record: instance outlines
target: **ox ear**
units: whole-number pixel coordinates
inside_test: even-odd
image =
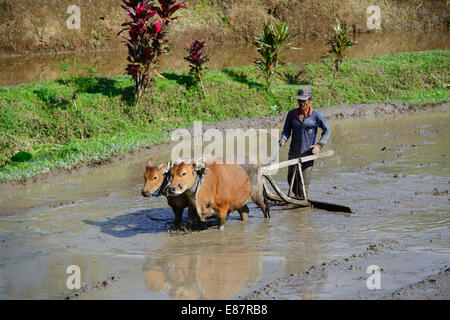
[[[147,164],[147,168],[148,167],[152,166],[152,158],[150,158]]]

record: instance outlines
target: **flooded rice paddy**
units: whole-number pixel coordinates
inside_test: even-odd
[[[384,240],[397,240],[404,250],[418,254],[421,268],[406,258],[408,273],[403,275],[400,267],[394,270],[401,279],[398,285],[421,280],[436,261],[450,265],[450,194],[450,175],[448,161],[450,146],[450,112],[439,111],[414,113],[393,118],[358,121],[330,121],[332,133],[327,149],[335,150],[335,156],[316,161],[310,190],[311,198],[348,205],[356,212],[349,217],[318,210],[271,206],[271,219],[265,219],[260,209],[250,202],[249,222],[241,222],[237,213],[229,215],[225,230],[221,232],[213,222],[203,230],[191,232],[170,232],[174,216],[164,197],[146,199],[140,195],[145,165],[151,155],[156,163],[169,160],[171,148],[158,148],[100,167],[84,169],[71,174],[48,178],[36,183],[0,188],[0,299],[27,299],[66,298],[70,291],[66,287],[68,265],[78,265],[81,270],[81,280],[86,289],[76,297],[84,299],[225,299],[245,294],[277,278],[306,271],[311,265],[360,253],[371,244]],[[284,190],[288,189],[285,170],[281,170],[274,178]],[[324,298],[338,297],[331,283]],[[287,148],[281,150],[280,161],[287,160]]]

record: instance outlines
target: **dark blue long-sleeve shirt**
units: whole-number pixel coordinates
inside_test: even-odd
[[[323,147],[327,142],[331,134],[331,130],[327,122],[321,113],[311,107],[310,110],[302,122],[300,115],[299,108],[294,109],[289,111],[286,118],[282,134],[282,138],[287,141],[292,134],[292,140],[290,145],[289,156],[292,157],[301,157],[310,154],[311,146],[314,146],[317,134],[317,128],[321,128],[322,132],[321,137],[318,143]]]

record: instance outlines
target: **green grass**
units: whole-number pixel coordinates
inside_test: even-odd
[[[437,103],[449,100],[449,89],[443,85],[450,83],[450,51],[431,51],[399,54],[368,59],[357,59],[347,60],[338,76],[333,88],[329,88],[332,78],[332,61],[303,65],[304,72],[298,75],[299,67],[291,65],[281,67],[279,71],[286,75],[285,79],[277,78],[272,85],[272,95],[267,95],[263,80],[254,66],[248,66],[207,71],[204,80],[207,97],[203,96],[201,88],[197,86],[189,86],[189,75],[185,73],[163,73],[167,80],[156,78],[153,86],[138,105],[132,106],[133,82],[129,76],[119,76],[107,79],[93,76],[71,77],[61,80],[28,84],[0,89],[0,182],[23,179],[58,168],[72,168],[81,163],[100,163],[113,156],[138,148],[169,140],[171,129],[192,125],[195,120],[210,122],[240,117],[254,117],[263,115],[284,113],[296,106],[294,95],[300,86],[310,86],[314,92],[313,107],[323,107],[344,104],[396,101],[417,104]],[[9,159],[21,150],[33,154],[31,161],[12,163]],[[69,100],[76,89],[77,93],[76,105],[55,102],[55,98],[61,97]],[[6,159],[10,163],[4,166]]]

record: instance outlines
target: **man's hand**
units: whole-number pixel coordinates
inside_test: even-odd
[[[279,146],[281,147],[285,145],[286,144],[286,140],[284,138],[280,138],[279,142]]]
[[[319,144],[315,144],[317,145],[311,147],[312,149],[312,153],[315,155],[319,153],[321,149],[321,146]]]

